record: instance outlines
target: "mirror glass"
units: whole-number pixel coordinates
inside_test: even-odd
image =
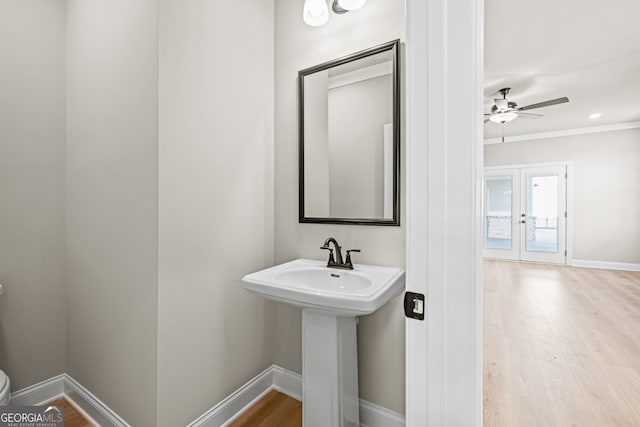
[[[352,55],[299,71],[300,143],[300,222],[387,225],[399,225],[399,102],[398,53],[399,41],[394,41]]]

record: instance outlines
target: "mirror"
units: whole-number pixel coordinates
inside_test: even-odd
[[[332,61],[299,71],[299,223],[323,223],[377,225],[399,225],[400,195],[399,189],[400,165],[399,39],[391,42]]]

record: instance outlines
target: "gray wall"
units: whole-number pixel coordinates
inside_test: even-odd
[[[160,257],[158,325],[158,426],[179,426],[189,423],[270,365],[273,360],[273,304],[242,289],[240,279],[245,274],[273,265],[274,213],[273,154],[274,150],[273,81],[274,77],[273,2],[261,0],[218,2],[160,0]]]
[[[323,259],[325,255],[318,248],[326,237],[333,236],[346,248],[359,248],[364,251],[356,256],[355,262],[383,265],[405,266],[405,227],[382,227],[298,224],[297,75],[298,70],[333,59],[404,36],[404,2],[400,0],[372,2],[356,12],[338,16],[333,14],[325,26],[314,28],[307,26],[301,19],[302,2],[297,0],[276,0],[275,21],[275,142],[275,263],[301,257]],[[404,414],[404,321],[401,299],[397,298],[372,315],[361,318],[358,333],[360,397]],[[275,363],[301,373],[301,311],[284,305],[277,305],[275,316]]]
[[[485,166],[558,161],[574,161],[574,239],[574,259],[640,264],[640,224],[637,220],[640,216],[640,129],[625,130],[523,142],[485,145]]]
[[[139,427],[156,425],[157,278],[158,260],[158,135],[157,0],[68,0],[67,5],[67,62],[66,85],[67,116],[66,167],[67,341],[67,372],[131,424]]]
[[[0,282],[5,286],[5,294],[0,297],[0,368],[11,377],[13,391],[65,372],[64,227],[64,48],[65,2],[61,0],[1,0],[0,5]]]

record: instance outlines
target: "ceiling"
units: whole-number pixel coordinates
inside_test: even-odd
[[[519,107],[566,96],[571,102],[527,111],[545,115],[537,120],[516,119],[504,125],[504,135],[509,136],[635,121],[640,120],[640,1],[636,0],[513,0],[485,0],[485,74],[484,79],[485,113],[489,112],[495,98],[501,97],[498,92],[501,88],[510,87],[509,100],[516,102]],[[486,139],[502,136],[503,125],[489,122],[484,125]],[[586,117],[592,113],[603,113],[602,117],[594,120]]]

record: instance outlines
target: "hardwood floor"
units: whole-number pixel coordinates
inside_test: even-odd
[[[589,269],[487,260],[484,264],[484,426],[640,426],[640,272]]]
[[[229,427],[302,427],[302,406],[301,402],[274,390],[272,390],[259,401],[232,423]]]
[[[94,425],[86,419],[64,398],[60,398],[47,404],[53,406],[64,406],[64,427],[91,427]]]

